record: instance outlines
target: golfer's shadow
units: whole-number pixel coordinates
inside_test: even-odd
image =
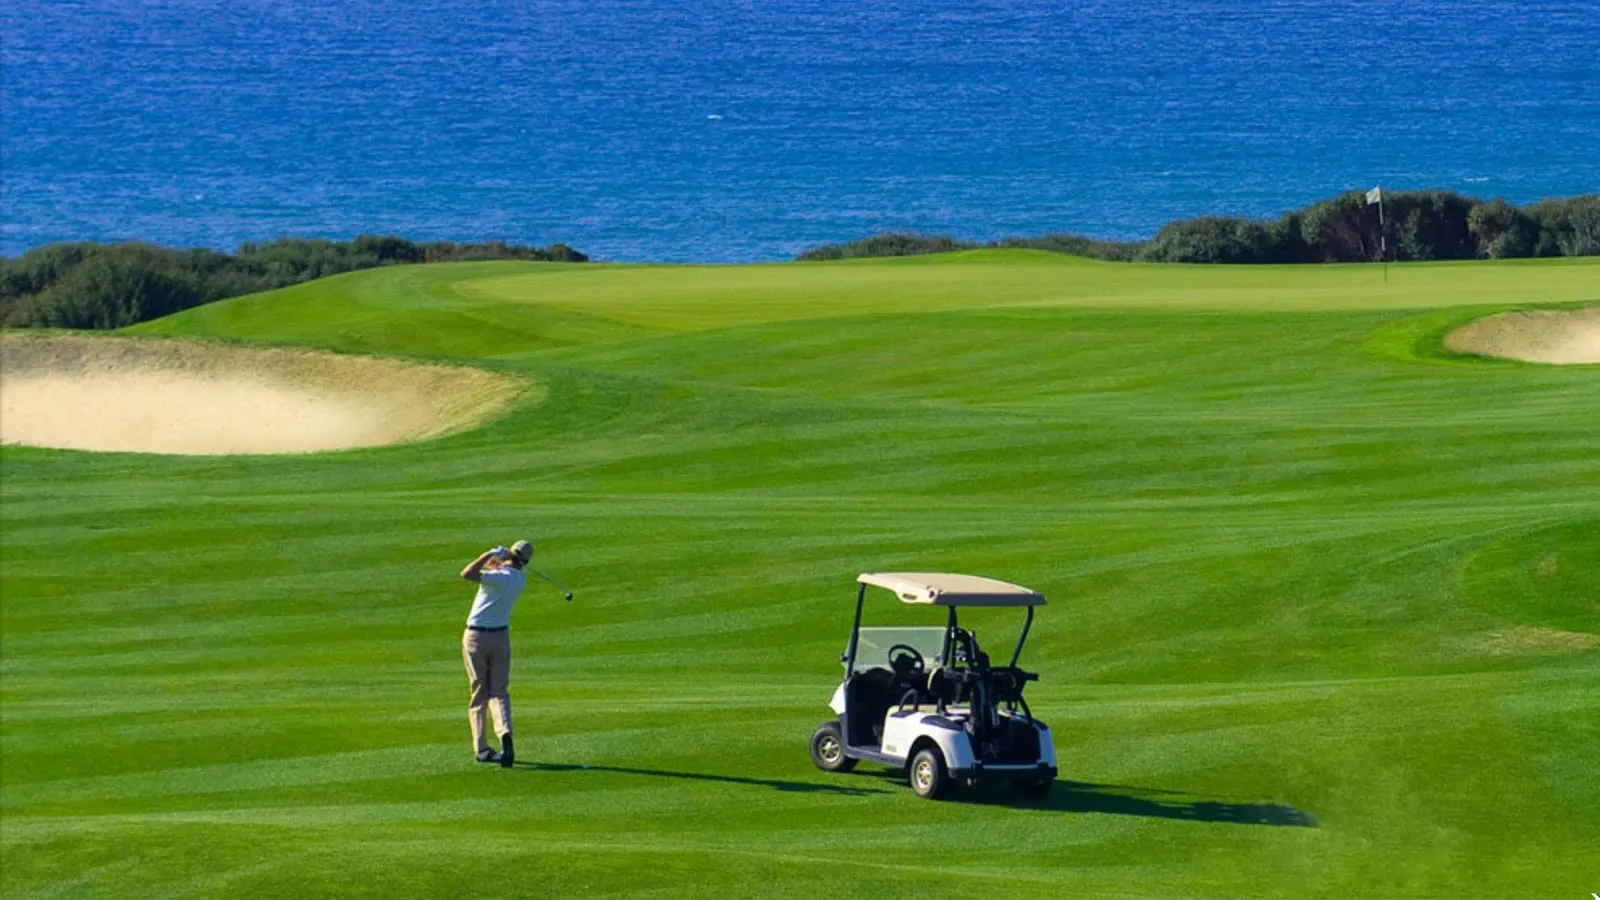
[[[586,766],[570,764],[532,762],[516,762],[514,768],[559,773],[583,771],[723,783],[762,787],[785,792],[856,796],[887,793],[879,788],[831,785],[771,779],[739,777],[735,776],[630,767],[598,765]]]

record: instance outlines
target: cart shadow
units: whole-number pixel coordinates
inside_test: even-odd
[[[1041,809],[1073,813],[1095,813],[1138,816],[1202,822],[1283,827],[1317,827],[1315,815],[1290,806],[1265,803],[1233,803],[1214,800],[1190,798],[1180,793],[1119,785],[1108,785],[1058,780],[1052,791],[1044,797],[1029,799],[1008,796],[1004,789],[974,792],[976,802],[1001,804],[1028,809]]]
[[[1137,816],[1212,823],[1317,828],[1315,814],[1286,805],[1261,803],[1236,803],[1193,798],[1180,792],[1149,788],[1057,780],[1049,795],[1033,798],[1018,796],[1004,785],[979,784],[953,794],[954,802],[1066,813],[1093,813]],[[872,773],[887,779],[904,780],[904,773],[895,770]]]
[[[752,778],[713,774],[603,765],[584,766],[580,765],[529,761],[515,763],[514,768],[553,773],[584,772],[606,773],[734,784],[767,788],[783,792],[858,796],[889,793],[884,789],[830,785],[772,779]]]

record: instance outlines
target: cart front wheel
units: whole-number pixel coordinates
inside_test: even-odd
[[[918,752],[913,758],[908,768],[910,785],[915,794],[926,799],[933,799],[942,795],[946,790],[950,780],[942,757],[937,749],[929,747]]]
[[[828,722],[818,727],[811,736],[810,745],[810,754],[813,762],[819,769],[832,772],[847,772],[853,769],[859,760],[845,756],[842,735],[837,722]]]

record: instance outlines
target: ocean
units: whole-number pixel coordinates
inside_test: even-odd
[[[1444,188],[1517,202],[1600,190],[1600,1],[1132,0],[913,2],[562,0],[13,0],[0,9],[4,84],[0,123],[0,253],[10,256],[52,241],[129,239],[223,249],[277,237],[392,233],[418,240],[563,241],[606,260],[720,262],[784,259],[809,246],[895,229],[981,239],[1065,231],[1112,239],[1146,238],[1167,220],[1206,214],[1269,216],[1351,188]]]

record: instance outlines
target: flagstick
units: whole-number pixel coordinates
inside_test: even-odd
[[[1379,196],[1380,218],[1380,257],[1382,261],[1383,271],[1383,281],[1387,285],[1387,262],[1386,229],[1384,207],[1381,192]]]

